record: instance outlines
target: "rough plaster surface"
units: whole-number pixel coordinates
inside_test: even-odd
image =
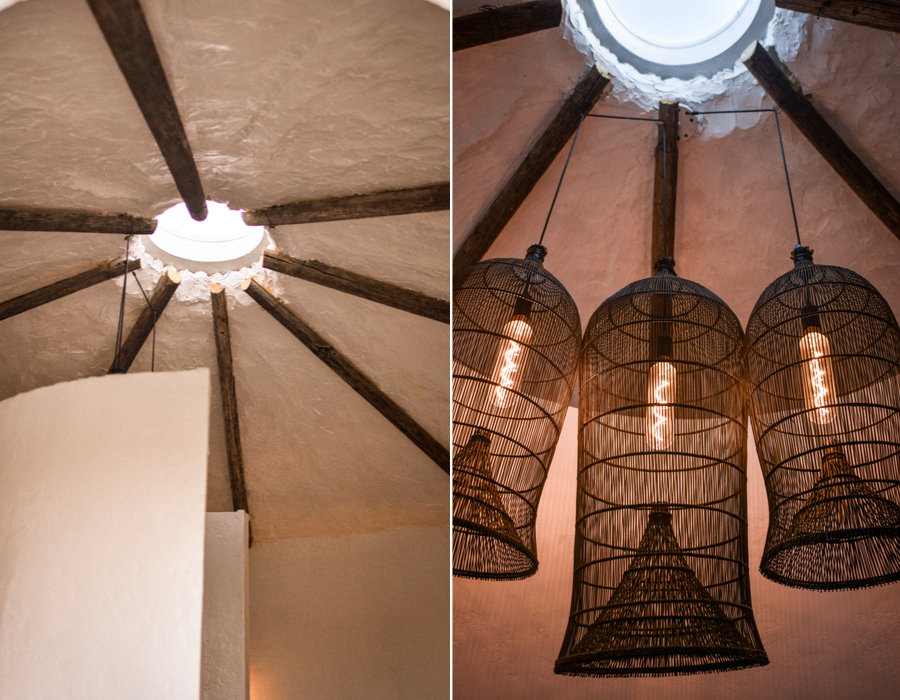
[[[442,700],[450,698],[450,586],[448,573],[450,557],[449,513],[442,526],[323,538],[310,538],[253,544],[250,553],[251,610],[250,659],[252,700],[281,700],[287,698],[315,698],[319,700]]]
[[[0,514],[3,535],[0,544],[0,698],[34,698],[83,700],[158,699],[189,700],[199,698],[203,580],[204,506],[210,373],[201,371],[93,378],[46,387],[0,402],[0,482],[4,496]],[[144,429],[135,435],[130,425],[141,414]]]

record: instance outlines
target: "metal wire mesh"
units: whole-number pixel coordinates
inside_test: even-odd
[[[750,413],[768,496],[770,520],[760,571],[770,579],[791,586],[821,590],[850,589],[883,584],[900,579],[900,405],[900,333],[890,308],[874,287],[858,274],[844,268],[813,264],[811,249],[798,246],[794,252],[795,268],[772,283],[761,295],[748,322],[746,359],[751,391]]]
[[[633,283],[604,302],[591,317],[584,339],[580,372],[580,439],[574,581],[571,613],[555,673],[570,675],[605,676],[661,676],[728,670],[768,664],[753,618],[749,585],[746,488],[746,399],[741,360],[743,335],[739,321],[720,299],[703,287],[663,269],[655,277]]]
[[[532,246],[526,259],[493,259],[463,269],[454,280],[453,307],[453,442],[453,575],[487,579],[518,579],[534,574],[538,565],[534,527],[540,496],[573,388],[580,347],[581,324],[575,304],[561,284],[543,268],[544,247]]]

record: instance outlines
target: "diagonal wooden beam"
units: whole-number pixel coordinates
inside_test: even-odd
[[[207,214],[206,199],[199,175],[177,106],[139,0],[86,0],[114,56],[171,172],[178,190],[195,220],[204,220]]]
[[[235,385],[226,295],[222,286],[213,283],[210,287],[216,346],[220,390],[224,417],[227,457],[231,487],[233,507],[235,511],[243,510],[249,514],[248,499],[246,490]]]
[[[132,260],[127,262],[123,260],[117,263],[101,265],[81,273],[0,303],[0,321],[102,282],[141,268],[141,260]]]
[[[662,257],[674,257],[675,223],[678,154],[677,145],[677,135],[679,119],[679,105],[676,99],[662,99],[659,103],[658,118],[665,123],[660,125],[656,154],[652,228],[651,259],[651,275],[656,273],[655,264]],[[662,148],[665,139],[665,150]]]
[[[344,381],[401,431],[442,469],[449,474],[450,470],[450,454],[448,449],[435,439],[347,358],[308,325],[280,299],[271,293],[253,279],[247,279],[241,287],[266,311],[299,340]]]
[[[744,53],[741,59],[770,96],[825,159],[869,208],[877,215],[896,237],[900,238],[900,204],[841,138],[803,94],[801,90],[796,88],[779,64],[758,42],[754,42]]]
[[[611,76],[598,65],[594,64],[587,70],[573,90],[564,100],[558,112],[527,155],[502,187],[485,213],[472,229],[456,253],[454,259],[454,273],[481,260],[502,230],[575,132],[583,115],[591,110],[594,104],[611,89]]]
[[[448,324],[450,323],[450,301],[429,297],[422,293],[313,260],[300,260],[280,251],[268,251],[264,251],[263,266],[269,269],[405,311]]]
[[[559,26],[562,16],[562,0],[535,0],[535,1],[500,7],[486,6],[484,11],[455,18],[453,22],[453,51],[465,49]]]
[[[450,182],[428,186],[317,200],[309,200],[262,209],[245,211],[242,216],[245,223],[252,226],[265,225],[273,226],[322,222],[398,215],[445,210],[450,208]]]
[[[775,0],[776,7],[841,21],[848,22],[886,31],[900,32],[900,0]]]
[[[107,373],[124,373],[128,371],[146,340],[181,281],[181,276],[172,268],[167,268],[154,289],[149,305],[144,307],[138,319],[124,341],[117,356],[113,361]]]
[[[121,214],[96,213],[94,214],[64,210],[46,209],[12,210],[0,209],[0,231],[38,231],[128,234],[153,234],[158,223],[155,219]]]

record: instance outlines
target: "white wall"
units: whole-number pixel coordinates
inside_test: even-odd
[[[434,700],[450,698],[450,535],[448,522],[444,527],[404,528],[368,534],[283,540],[269,543],[254,543],[250,550],[251,574],[251,700]]]
[[[86,379],[35,390],[0,403],[0,623],[0,699],[5,700],[189,700],[199,696],[209,374],[206,369],[187,372],[123,375]]]
[[[757,624],[770,662],[769,666],[725,673],[679,677],[614,679],[561,677],[553,673],[569,614],[573,569],[578,417],[576,409],[570,407],[541,501],[536,527],[538,542],[539,570],[533,578],[499,583],[454,578],[454,700],[595,700],[608,697],[617,700],[659,699],[800,700],[894,700],[900,677],[900,584],[856,591],[816,592],[789,588],[764,579],[758,571],[769,518],[762,476],[751,435],[748,453],[749,541],[752,603]]]

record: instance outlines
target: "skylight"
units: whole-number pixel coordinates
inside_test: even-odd
[[[183,202],[172,207],[159,216],[157,229],[151,238],[153,243],[166,253],[188,261],[213,262],[236,260],[252,252],[263,240],[264,226],[248,226],[243,222],[240,211],[231,210],[224,204],[208,200],[208,217],[203,221],[194,221]]]

